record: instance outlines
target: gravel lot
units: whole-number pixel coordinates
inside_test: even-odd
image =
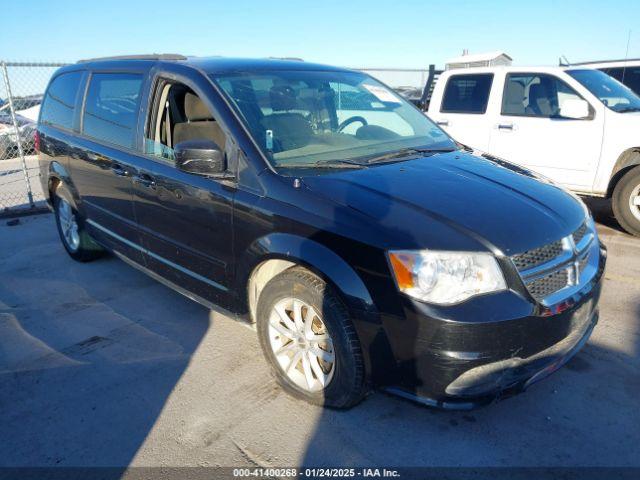
[[[640,241],[617,231],[605,206],[596,204],[602,239],[610,249],[599,324],[587,346],[566,367],[521,395],[472,412],[445,412],[422,407],[382,393],[374,393],[355,409],[344,412],[324,410],[290,398],[275,384],[262,357],[254,330],[223,312],[211,312],[111,257],[83,265],[68,258],[59,242],[52,215],[24,216],[16,226],[0,225],[0,466],[246,466],[354,465],[365,466],[640,466]]]

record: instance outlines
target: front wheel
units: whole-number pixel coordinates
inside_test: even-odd
[[[640,167],[635,167],[624,175],[617,184],[614,190],[612,200],[612,206],[615,217],[622,227],[629,233],[640,237]]]
[[[358,403],[365,395],[364,367],[360,344],[346,308],[330,286],[317,276],[304,269],[295,267],[278,275],[266,285],[260,296],[257,311],[257,329],[262,349],[273,370],[278,381],[289,393],[312,403],[337,408],[348,408]]]
[[[89,235],[85,230],[83,225],[80,221],[75,210],[67,200],[57,196],[54,199],[54,209],[56,220],[57,229],[64,247],[68,253],[74,260],[82,262],[90,261],[103,255],[104,251]]]

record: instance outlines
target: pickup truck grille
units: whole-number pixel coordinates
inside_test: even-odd
[[[572,286],[576,286],[580,283],[581,275],[590,264],[591,246],[595,238],[595,233],[589,223],[585,222],[569,236],[535,249],[511,256],[512,260],[532,297],[538,301],[543,303],[555,294]]]

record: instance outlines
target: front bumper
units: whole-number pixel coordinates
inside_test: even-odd
[[[517,393],[557,370],[582,348],[589,338],[598,319],[598,306],[607,251],[602,247],[597,272],[580,290],[559,304],[546,307],[511,291],[476,298],[455,307],[440,308],[403,298],[404,318],[390,317],[382,320],[396,361],[397,369],[394,382],[387,390],[399,395],[433,406],[462,409],[488,403],[498,398]]]

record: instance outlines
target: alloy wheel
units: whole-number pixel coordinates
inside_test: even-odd
[[[316,392],[325,389],[332,379],[335,369],[336,358],[331,338],[321,317],[312,306],[299,299],[289,297],[278,301],[272,309],[269,320],[269,337],[270,345],[280,367],[289,379],[301,389],[311,392]]]
[[[58,213],[61,230],[66,244],[74,252],[78,250],[80,243],[80,237],[76,217],[69,203],[63,199],[59,199]]]
[[[629,206],[632,213],[640,222],[640,184],[635,187],[631,193],[629,200]]]

